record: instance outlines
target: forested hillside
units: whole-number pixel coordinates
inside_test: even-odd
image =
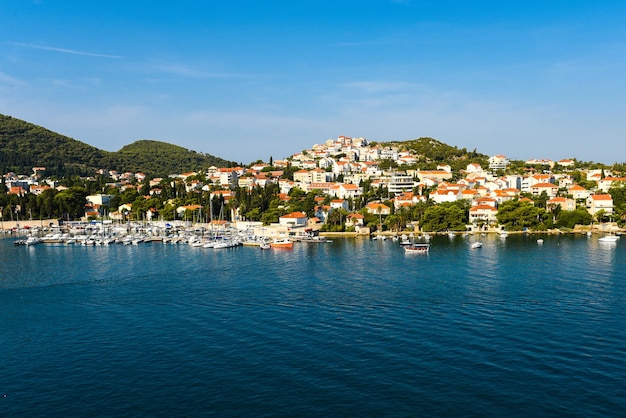
[[[468,163],[473,162],[479,163],[485,168],[488,164],[488,156],[475,151],[468,151],[464,148],[459,148],[448,145],[438,140],[427,137],[423,137],[414,140],[396,141],[380,143],[380,145],[397,147],[401,150],[412,150],[418,157],[420,162],[435,165],[439,163],[448,163],[455,169],[464,168]],[[426,167],[422,164],[421,167]]]
[[[112,161],[112,165],[118,167],[124,167],[125,171],[151,173],[155,175],[164,176],[171,174],[195,171],[212,166],[221,167],[235,166],[235,163],[211,155],[198,153],[172,144],[151,140],[140,140],[124,147],[117,152],[111,154]]]
[[[46,176],[68,177],[74,175],[90,175],[98,168],[116,170],[120,172],[130,171],[135,172],[139,171],[156,176],[191,171],[212,166],[223,167],[235,165],[235,163],[207,154],[198,153],[178,146],[157,141],[141,140],[126,146],[116,152],[108,152],[33,124],[5,115],[0,115],[0,173],[6,173],[10,171],[20,174],[32,174],[32,167],[46,167]]]
[[[101,163],[107,152],[68,137],[61,135],[39,126],[8,116],[0,115],[0,172],[5,173],[11,171],[20,174],[32,174],[32,167],[39,166],[46,167],[48,173],[55,175],[68,175],[81,174],[87,172],[89,167],[94,167]]]

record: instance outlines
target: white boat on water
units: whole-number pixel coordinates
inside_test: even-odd
[[[428,253],[429,251],[430,244],[426,243],[415,243],[417,244],[412,244],[405,246],[404,247],[405,253],[415,254],[416,253],[422,253],[420,254]]]
[[[216,249],[231,248],[239,246],[241,244],[239,240],[234,237],[230,237],[232,238],[225,238],[221,240],[215,241],[215,242],[212,248]]]
[[[483,244],[481,243],[483,242],[478,241],[476,242],[475,242],[471,244],[471,248],[474,249],[481,248]]]
[[[542,239],[537,239],[537,244],[538,244],[540,245],[544,243],[544,240]]]
[[[607,235],[600,238],[599,237],[599,242],[610,243],[614,243],[618,241],[620,237],[616,235],[614,235],[610,234],[612,235]]]

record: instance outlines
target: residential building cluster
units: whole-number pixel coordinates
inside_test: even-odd
[[[270,164],[260,163],[245,167],[220,168],[212,167],[202,173],[193,172],[173,174],[164,180],[183,182],[186,191],[208,191],[212,197],[221,196],[226,202],[234,196],[234,188],[264,188],[271,183],[279,185],[281,196],[287,197],[292,189],[297,188],[305,192],[318,190],[331,197],[330,205],[316,207],[316,216],[322,224],[332,210],[340,208],[354,213],[353,202],[363,196],[363,182],[368,182],[369,187],[386,188],[388,195],[387,201],[367,202],[365,207],[371,213],[386,215],[392,210],[385,202],[391,202],[395,209],[430,200],[436,204],[465,200],[470,202],[469,219],[474,224],[495,225],[499,205],[504,202],[529,196],[547,195],[546,209],[551,210],[558,207],[566,212],[584,206],[592,216],[603,210],[607,215],[614,212],[613,200],[608,192],[611,187],[626,184],[626,178],[615,176],[607,169],[590,169],[585,171],[586,183],[593,182],[594,188],[586,188],[574,181],[574,177],[566,170],[576,163],[568,159],[555,162],[548,160],[527,160],[526,166],[542,167],[542,170],[530,170],[524,174],[513,174],[507,171],[511,162],[505,155],[495,155],[488,159],[488,168],[472,162],[459,172],[454,172],[448,164],[440,164],[436,169],[422,170],[416,168],[422,159],[411,151],[391,146],[372,145],[364,138],[340,136]],[[46,168],[34,167],[32,176],[19,176],[9,172],[3,176],[8,193],[22,195],[29,193],[39,194],[48,188],[63,188],[51,180],[40,178]],[[98,174],[105,174],[113,180],[109,185],[123,191],[129,188],[142,189],[146,176],[142,173],[120,173],[101,169]],[[103,215],[101,208],[108,206],[110,195],[95,195],[88,197],[86,216],[97,217]],[[149,196],[158,196],[161,192],[162,178],[149,179]],[[119,219],[132,210],[129,203],[112,209],[108,216]],[[301,215],[294,214],[283,221],[301,223]],[[360,214],[352,213],[347,221],[358,225]],[[178,214],[196,208],[183,206],[176,209]],[[383,162],[392,162],[393,169],[383,169]],[[283,175],[288,167],[294,175],[288,179]],[[557,172],[550,171],[557,164],[562,169]],[[241,219],[241,214],[234,212],[233,219]],[[156,214],[147,213],[148,220]]]

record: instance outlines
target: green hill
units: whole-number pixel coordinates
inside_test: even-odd
[[[6,173],[10,171],[20,174],[31,174],[33,167],[39,166],[46,167],[46,175],[64,177],[72,175],[92,175],[95,169],[109,169],[121,172],[131,171],[136,172],[140,171],[149,175],[158,176],[191,171],[212,166],[224,167],[236,164],[208,154],[202,154],[177,146],[157,141],[141,140],[126,146],[116,152],[108,152],[33,124],[8,116],[0,114],[0,173]]]
[[[97,166],[108,153],[68,137],[58,134],[39,126],[8,116],[0,115],[0,173],[5,173],[11,171],[21,174],[32,173],[32,166],[44,166],[50,173],[59,174],[71,174],[82,173],[90,166]]]
[[[384,146],[393,146],[397,147],[401,150],[412,150],[418,157],[420,162],[435,165],[441,163],[445,163],[462,168],[469,163],[474,162],[486,166],[489,156],[476,152],[476,150],[468,151],[464,148],[459,149],[458,147],[448,145],[438,140],[427,137],[423,137],[414,140],[383,142],[378,144]],[[420,164],[421,168],[425,165]]]
[[[140,140],[125,146],[110,157],[114,159],[116,167],[125,167],[125,171],[150,173],[157,175],[165,176],[171,174],[195,171],[212,166],[223,167],[233,166],[237,164],[211,155],[199,153],[171,144],[163,142],[151,140]]]

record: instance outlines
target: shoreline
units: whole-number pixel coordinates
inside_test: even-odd
[[[510,235],[515,234],[549,235],[570,234],[605,234],[609,233],[626,234],[626,229],[617,227],[615,223],[610,224],[582,226],[576,226],[575,228],[563,230],[559,229],[553,229],[541,231],[534,230],[518,231],[504,231],[498,228],[491,228],[485,231],[456,231],[436,232],[414,231],[409,230],[401,231],[375,231],[370,233],[356,232],[319,232],[320,236],[331,238],[336,237],[368,238],[378,236],[390,237],[413,234],[416,235],[422,235],[426,233],[430,235],[445,235],[452,233],[459,235],[496,235],[505,232]],[[10,235],[17,235],[27,233],[34,231],[41,232],[41,230],[49,228],[64,228],[59,223],[59,219],[45,219],[41,220],[4,221],[0,222],[0,234],[5,236]]]
[[[587,228],[577,228],[570,230],[565,230],[555,229],[540,231],[535,230],[517,231],[490,230],[486,231],[450,231],[457,235],[498,235],[504,232],[510,235],[528,234],[529,235],[585,235],[589,233],[596,234],[605,234],[610,233],[625,234],[626,230],[619,228],[610,228],[604,229],[595,227],[595,228],[585,227]],[[332,237],[362,237],[367,238],[377,236],[382,236],[389,237],[413,234],[414,235],[421,235],[425,234],[434,235],[448,235],[450,232],[434,232],[422,231],[418,232],[412,231],[400,231],[398,232],[388,231],[382,232],[374,232],[370,234],[361,234],[353,232],[319,232],[319,236]]]

